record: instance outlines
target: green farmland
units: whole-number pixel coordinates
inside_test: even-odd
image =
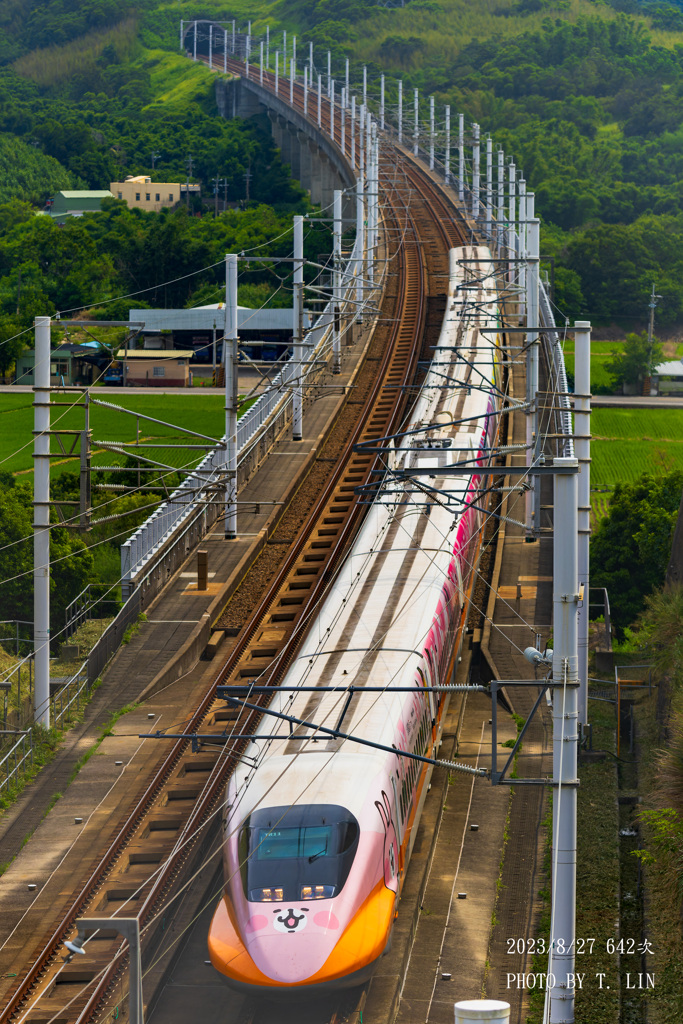
[[[120,455],[97,448],[96,441],[135,441],[138,421],[140,438],[166,447],[142,450],[153,460],[179,468],[193,468],[204,456],[205,450],[177,449],[180,444],[203,444],[203,440],[184,433],[182,428],[196,431],[213,439],[219,439],[224,433],[224,397],[216,394],[148,395],[109,395],[103,390],[96,393],[95,398],[177,425],[180,429],[160,425],[108,408],[91,405],[90,420],[93,442],[93,466],[103,466],[122,461]],[[2,393],[0,397],[0,471],[8,471],[21,475],[33,472],[33,395],[24,393],[20,394]],[[52,407],[52,429],[83,429],[83,408],[66,408],[73,399],[67,393],[59,396],[57,400],[65,405]],[[52,459],[53,473],[78,470],[78,459]],[[51,448],[52,452],[60,451],[53,436]],[[64,445],[70,449],[71,439],[66,435]]]
[[[604,341],[596,341],[591,339],[591,389],[594,394],[605,394],[612,393],[614,389],[612,377],[607,371],[606,366],[612,359],[614,355],[622,351],[624,342]],[[564,346],[565,364],[568,373],[574,376],[575,364],[574,341],[573,337],[567,337]]]
[[[610,493],[618,482],[631,483],[644,474],[659,475],[674,469],[683,469],[683,409],[594,408],[591,416],[592,446],[591,482],[593,518],[599,518],[606,510]]]

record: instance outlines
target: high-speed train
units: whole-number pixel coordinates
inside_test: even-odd
[[[208,940],[211,961],[233,987],[260,995],[309,994],[360,984],[368,978],[389,946],[398,902],[431,772],[430,765],[401,756],[400,750],[431,756],[439,743],[447,699],[424,688],[451,680],[467,619],[484,518],[486,478],[476,474],[445,475],[440,471],[458,461],[475,467],[486,463],[497,436],[500,375],[497,294],[488,249],[471,247],[451,251],[447,309],[436,350],[403,439],[389,454],[387,471],[355,541],[282,684],[295,691],[277,690],[269,707],[300,719],[382,744],[394,753],[333,737],[265,715],[259,731],[274,738],[253,741],[228,785],[224,842],[225,891],[214,913]],[[430,471],[407,480],[396,475],[406,467]],[[352,695],[329,689],[351,685],[360,689]]]

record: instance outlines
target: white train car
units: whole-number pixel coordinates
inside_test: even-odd
[[[397,749],[431,756],[439,742],[446,701],[423,687],[451,680],[467,619],[484,519],[480,497],[488,478],[465,474],[446,477],[438,471],[455,462],[486,463],[497,433],[499,396],[498,309],[490,254],[485,248],[452,251],[447,311],[433,361],[408,424],[408,435],[390,456],[391,466],[350,552],[282,684],[295,690],[275,692],[270,708]],[[275,738],[251,742],[248,754],[259,767],[238,766],[228,787],[224,853],[225,887],[209,930],[210,960],[233,987],[262,994],[320,992],[365,982],[388,947],[398,902],[431,772],[428,764],[300,727],[266,716],[259,731]],[[434,471],[410,482],[397,480],[392,471],[410,466]],[[351,696],[324,688],[350,685],[359,689]]]

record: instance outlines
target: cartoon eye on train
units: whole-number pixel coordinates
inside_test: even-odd
[[[232,987],[261,995],[328,991],[364,983],[390,947],[393,923],[432,769],[418,756],[434,756],[439,746],[447,698],[425,688],[452,680],[466,624],[484,517],[485,477],[465,473],[448,479],[454,503],[432,501],[410,484],[388,482],[368,511],[354,543],[283,680],[284,685],[305,690],[276,691],[270,707],[333,728],[344,704],[344,732],[383,745],[383,750],[299,728],[293,733],[285,722],[265,717],[273,736],[251,743],[228,784],[224,844],[224,890],[213,917],[208,940],[211,962]],[[457,316],[463,271],[457,256],[478,260],[478,309],[487,326],[498,322],[489,250],[471,247],[451,254],[448,309],[430,373],[425,377],[408,429],[424,427],[427,441],[401,457],[428,468],[438,488],[440,469],[464,457],[484,465],[495,440],[498,366],[495,331],[477,329],[476,318]],[[352,701],[332,688],[342,684],[355,686]],[[441,385],[445,374],[457,383],[447,392]],[[458,346],[467,353],[467,359],[457,359]]]

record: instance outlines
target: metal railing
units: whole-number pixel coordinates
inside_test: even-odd
[[[15,741],[6,754],[0,758],[0,792],[8,789],[13,784],[18,782],[20,772],[26,770],[27,761],[32,767],[33,761],[33,729],[16,734],[19,738]]]
[[[62,729],[69,720],[75,706],[76,714],[80,712],[81,704],[89,692],[91,683],[88,676],[88,662],[86,659],[73,676],[50,697],[50,720],[55,728]]]
[[[104,605],[112,605],[117,606],[121,603],[114,598],[103,596],[112,591],[113,586],[108,584],[88,584],[66,608],[65,615],[64,638],[68,639],[72,636],[83,622],[91,620],[95,615],[96,609],[100,609]],[[98,598],[93,595],[99,590],[103,592],[102,596]]]
[[[121,578],[124,598],[130,595],[136,576],[147,567],[151,566],[177,530],[191,522],[196,525],[197,516],[204,516],[203,528],[195,540],[199,540],[219,514],[206,514],[211,493],[217,491],[222,482],[225,450],[223,437],[222,445],[208,453],[196,469],[186,477],[179,487],[131,536],[121,547]],[[291,359],[239,421],[237,429],[238,466],[244,462],[265,432],[280,417],[284,418],[291,404],[295,367]],[[330,300],[309,332],[309,364],[303,376],[303,388],[319,370],[321,362],[327,362],[331,353],[334,318],[334,301]],[[356,287],[354,275],[348,268],[362,266],[359,240],[357,240],[342,273],[344,282],[342,303],[351,302]]]

